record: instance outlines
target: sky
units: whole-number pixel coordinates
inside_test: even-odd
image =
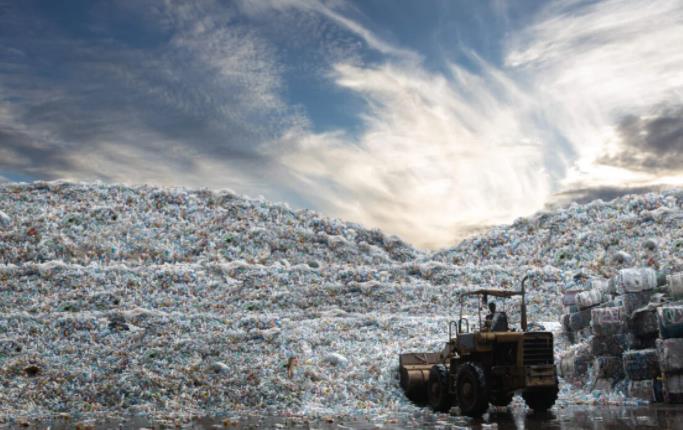
[[[628,192],[644,192],[683,184],[683,2],[676,0],[535,1],[387,0],[80,1],[0,0],[0,181],[67,180],[230,189],[238,193],[320,211],[327,215],[376,227],[423,248],[445,247],[484,226],[506,223],[552,206],[601,198],[607,200]]]

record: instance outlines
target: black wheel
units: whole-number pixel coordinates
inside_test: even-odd
[[[552,407],[557,399],[558,393],[558,386],[524,391],[522,395],[527,405],[536,412],[542,412],[546,411]]]
[[[428,393],[429,403],[432,409],[437,412],[448,412],[452,404],[452,400],[448,390],[448,369],[442,364],[436,364],[431,368],[429,378],[429,384]]]
[[[489,402],[489,395],[486,377],[485,373],[482,367],[475,363],[468,362],[461,365],[458,369],[456,376],[456,398],[462,414],[472,417],[479,417],[488,410]]]

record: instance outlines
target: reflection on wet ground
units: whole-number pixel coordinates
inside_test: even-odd
[[[167,421],[151,421],[141,418],[110,420],[90,420],[80,421],[61,419],[46,421],[0,424],[0,428],[15,428],[20,424],[25,428],[35,428],[57,430],[76,428],[87,429],[149,429],[154,428],[215,429],[219,428],[242,429],[268,428],[273,429],[314,429],[325,430],[348,429],[413,429],[417,428],[438,429],[494,429],[501,430],[580,429],[603,430],[644,429],[650,428],[665,429],[683,429],[683,405],[658,405],[633,407],[621,406],[575,406],[557,407],[545,414],[536,414],[531,411],[522,409],[502,410],[485,415],[483,419],[476,420],[443,414],[420,413],[414,416],[363,418],[341,417],[329,417],[322,419],[314,419],[303,417],[276,417],[250,416],[238,418],[206,418],[187,422]]]

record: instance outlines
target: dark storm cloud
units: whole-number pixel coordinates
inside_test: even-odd
[[[546,208],[552,208],[564,206],[573,202],[583,204],[591,202],[595,200],[600,199],[606,202],[625,195],[632,194],[641,194],[651,192],[659,192],[670,187],[660,185],[654,185],[650,186],[603,186],[589,187],[570,190],[554,194]]]
[[[618,130],[622,145],[622,152],[614,156],[604,157],[599,161],[606,164],[638,170],[653,172],[672,172],[683,171],[683,104],[660,109],[652,117],[625,116],[619,123]]]

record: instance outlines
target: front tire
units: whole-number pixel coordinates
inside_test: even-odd
[[[430,370],[428,393],[429,403],[432,409],[436,412],[448,412],[452,404],[452,400],[448,388],[448,369],[442,364],[435,364]]]
[[[479,417],[488,410],[489,402],[489,395],[486,374],[481,366],[472,362],[468,362],[461,365],[458,369],[456,376],[456,383],[457,401],[462,414],[472,417]]]

